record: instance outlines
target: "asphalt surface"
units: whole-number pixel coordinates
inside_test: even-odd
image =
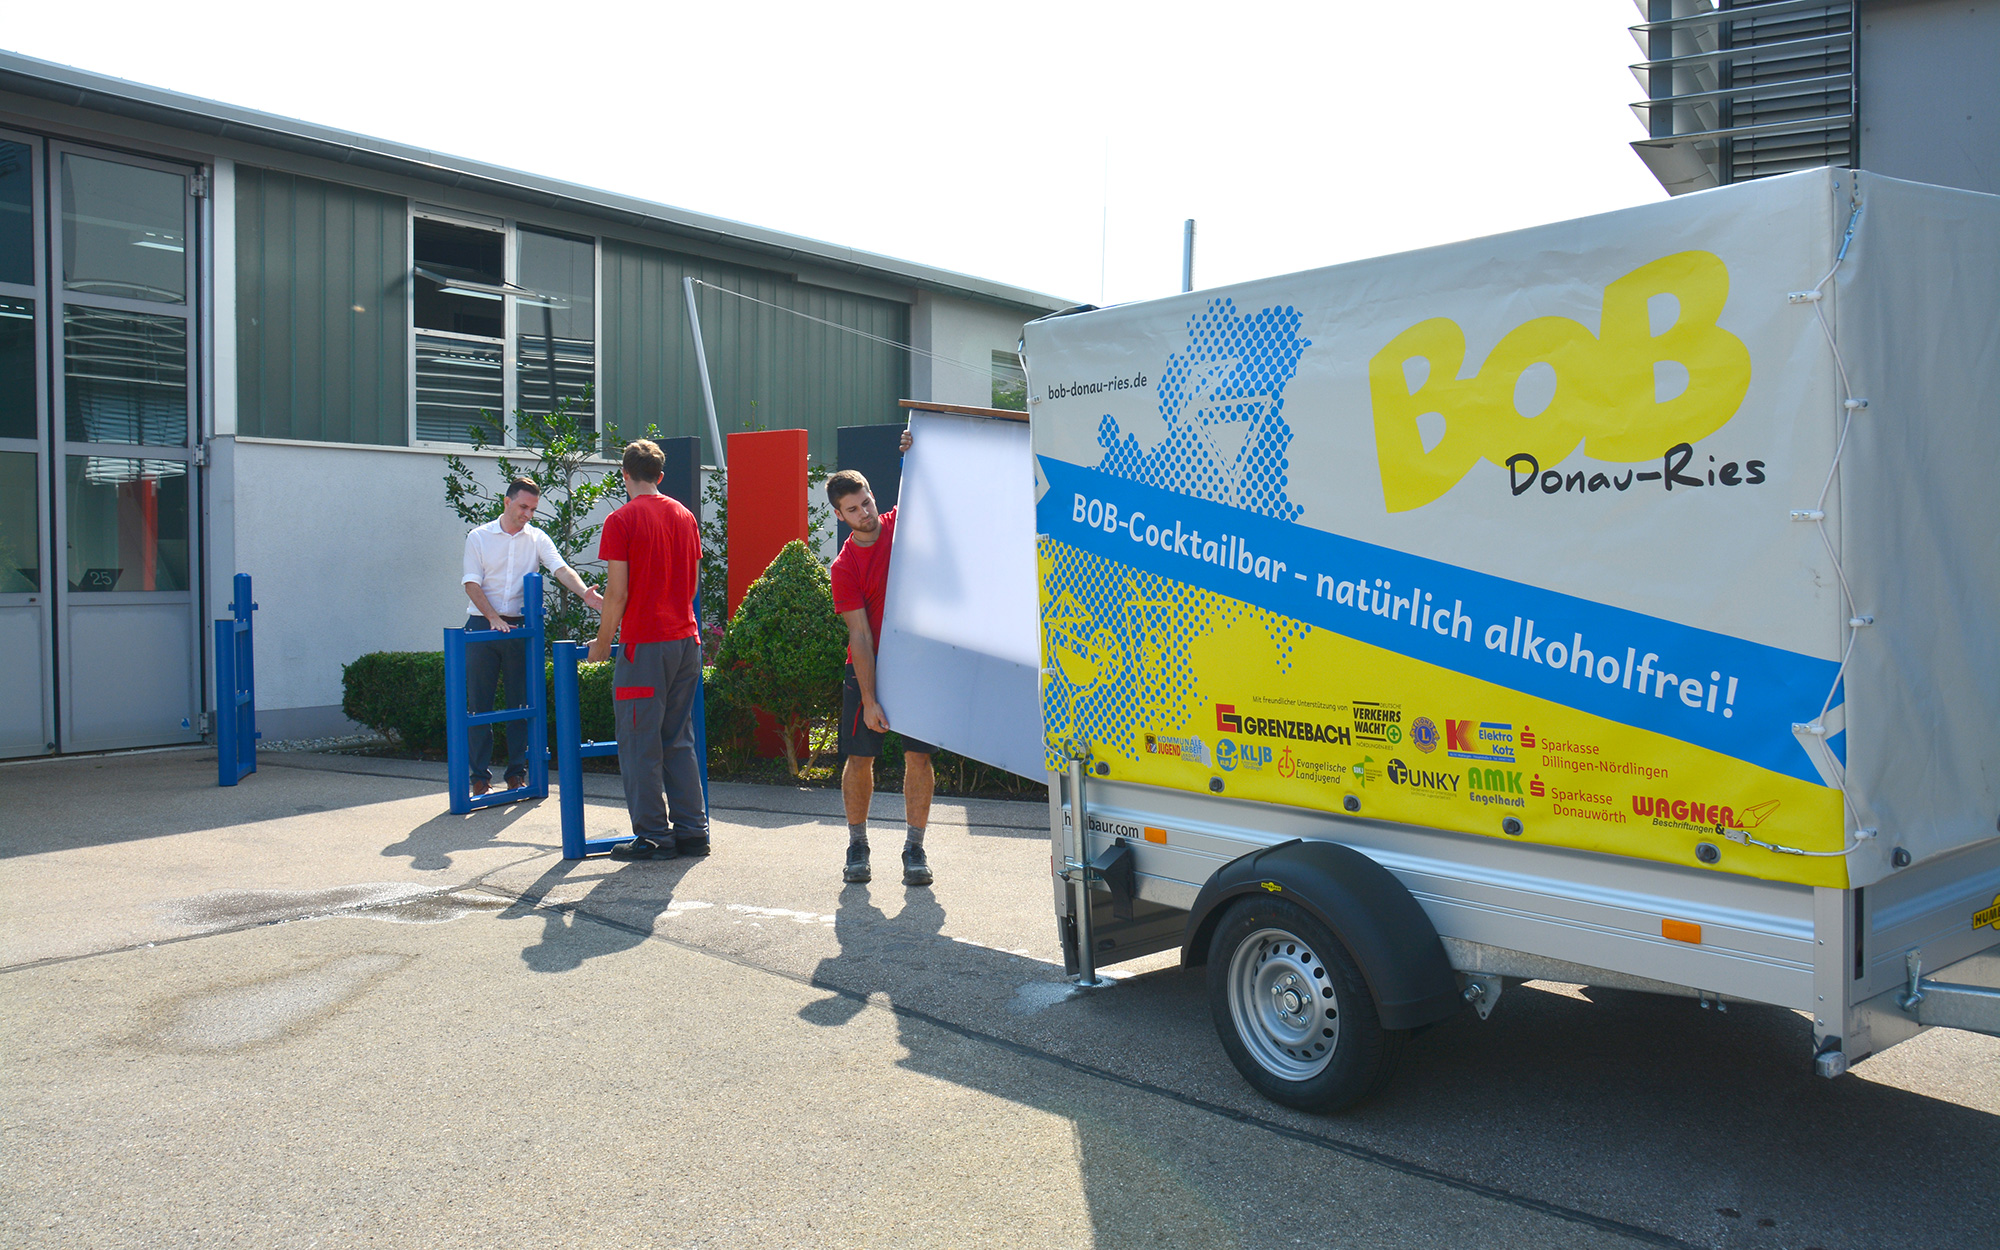
[[[1491,1020],[1465,1017],[1417,1036],[1386,1093],[1337,1119],[1295,1115],[1250,1092],[1215,1043],[1201,978],[1163,954],[1122,968],[1113,988],[1076,995],[1062,979],[1051,914],[1043,804],[940,802],[928,838],[936,888],[906,890],[894,869],[899,798],[877,798],[875,883],[840,884],[844,829],[832,792],[717,786],[715,855],[661,864],[560,861],[554,800],[450,817],[438,767],[384,760],[272,755],[238,788],[215,788],[212,754],[171,752],[0,766],[0,1063],[6,1149],[0,1239],[31,1246],[969,1245],[1963,1247],[2000,1246],[2000,1040],[1933,1031],[1828,1082],[1810,1075],[1808,1025],[1793,1013],[1536,984],[1508,989]],[[622,831],[615,777],[586,778],[591,837]]]

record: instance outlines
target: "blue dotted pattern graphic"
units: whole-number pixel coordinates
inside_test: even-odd
[[[1206,706],[1189,659],[1190,642],[1209,631],[1249,618],[1262,628],[1275,647],[1279,672],[1289,671],[1295,646],[1312,627],[1043,538],[1044,655],[1051,660],[1044,701],[1050,768],[1060,767],[1060,747],[1080,742],[1137,755],[1145,728],[1215,738],[1197,719]],[[1159,412],[1169,434],[1147,451],[1107,413],[1099,423],[1100,471],[1290,522],[1304,510],[1288,498],[1290,428],[1283,418],[1283,393],[1311,341],[1298,337],[1301,315],[1290,305],[1240,315],[1231,299],[1215,299],[1187,322],[1187,345],[1169,358],[1159,377]]]
[[[1208,702],[1199,692],[1189,653],[1192,641],[1213,628],[1224,628],[1246,619],[1259,625],[1276,648],[1279,672],[1289,671],[1295,645],[1312,629],[1309,625],[1118,563],[1045,537],[1040,542],[1044,586],[1044,654],[1050,661],[1044,700],[1049,768],[1062,767],[1061,747],[1080,742],[1137,756],[1145,732],[1199,733],[1213,747],[1214,732],[1204,732],[1198,717]]]
[[[1170,432],[1147,451],[1107,413],[1099,424],[1098,442],[1104,449],[1099,471],[1286,521],[1295,520],[1303,509],[1287,497],[1291,432],[1282,415],[1283,393],[1310,341],[1297,336],[1302,316],[1290,305],[1239,316],[1232,300],[1216,298],[1187,323],[1188,345],[1168,359],[1158,382],[1159,414]]]

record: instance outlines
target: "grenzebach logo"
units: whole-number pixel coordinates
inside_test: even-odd
[[[1456,794],[1461,780],[1457,775],[1441,771],[1412,770],[1400,758],[1391,758],[1387,768],[1387,777],[1392,784],[1437,793]]]
[[[1289,740],[1351,745],[1350,732],[1347,727],[1322,723],[1242,715],[1236,711],[1235,705],[1217,703],[1216,708],[1218,732]]]

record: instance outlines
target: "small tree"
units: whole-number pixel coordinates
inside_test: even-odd
[[[573,400],[564,397],[553,413],[537,414],[516,410],[518,442],[527,459],[521,464],[504,455],[495,460],[498,488],[485,484],[458,454],[446,456],[445,500],[465,523],[477,527],[500,517],[507,485],[517,474],[537,482],[541,498],[533,522],[547,533],[558,551],[578,572],[599,567],[592,545],[601,527],[587,520],[607,497],[623,489],[617,466],[600,470],[589,462],[597,454],[599,437],[571,413]],[[550,577],[545,582],[545,628],[549,639],[589,638],[596,630],[582,601]],[[483,410],[470,431],[474,449],[505,445],[505,431],[498,417]],[[575,404],[588,405],[591,391],[587,387]]]
[[[839,712],[847,631],[834,610],[827,571],[803,542],[788,543],[760,578],[749,587],[723,639],[714,674],[724,696],[741,705],[760,708],[778,722],[788,771],[796,778],[816,757],[809,729]],[[808,743],[805,760],[800,758],[798,743],[803,737]]]
[[[710,640],[719,639],[727,624],[726,611],[728,580],[728,494],[726,470],[718,466],[704,473],[703,506],[698,520],[702,547],[699,586],[704,616],[702,624],[706,656],[713,660],[714,648]],[[807,476],[808,501],[807,546],[812,555],[824,566],[830,564],[830,557],[825,554],[826,539],[833,527],[834,510],[820,492],[831,472],[822,462],[809,465]]]

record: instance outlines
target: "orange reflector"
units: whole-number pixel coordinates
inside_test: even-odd
[[[1663,936],[1669,939],[1694,944],[1701,944],[1701,926],[1695,923],[1671,919],[1663,919],[1661,923]]]
[[[1164,830],[1152,827],[1143,827],[1143,837],[1150,843],[1163,844],[1167,843],[1167,835]]]

